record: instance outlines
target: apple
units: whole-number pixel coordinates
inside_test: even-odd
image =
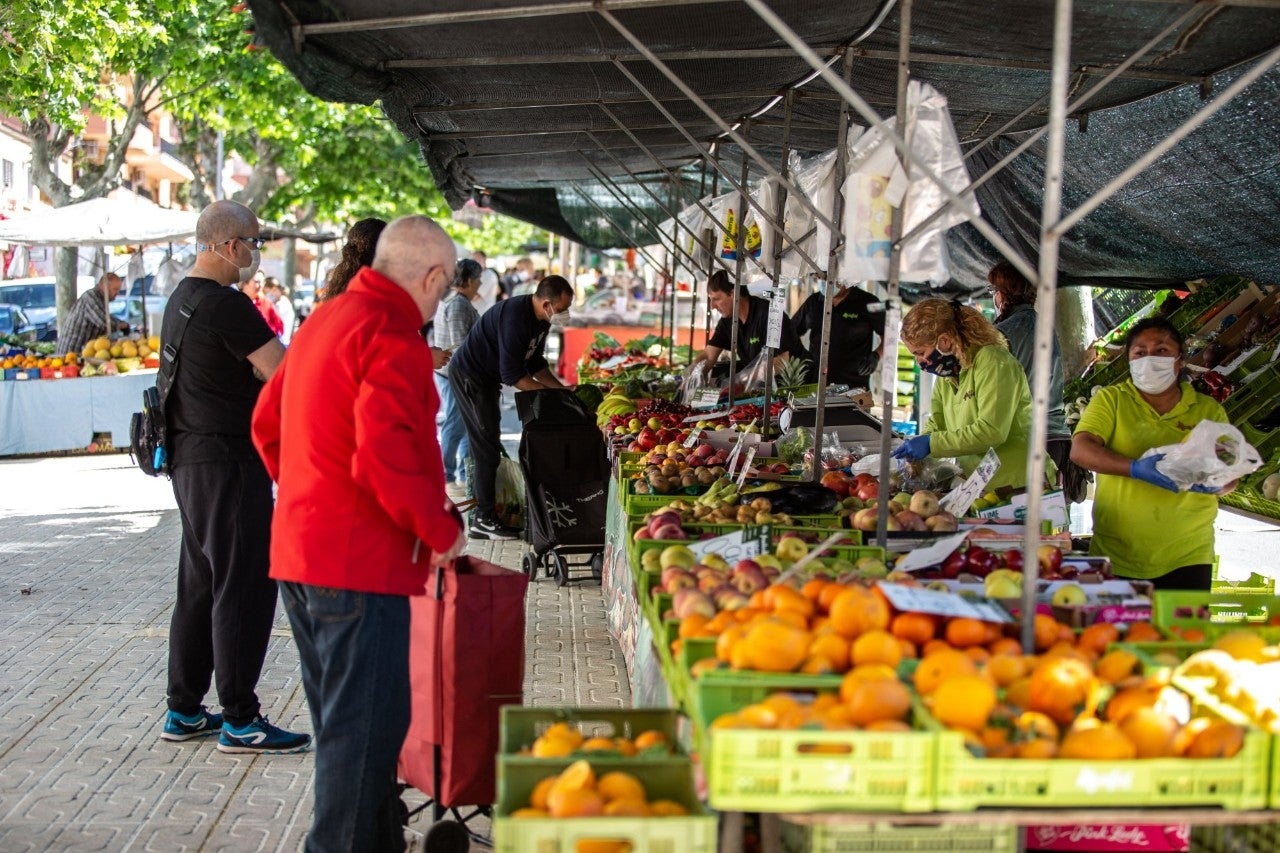
[[[662,589],[668,593],[675,593],[678,589],[696,587],[697,583],[696,578],[687,570],[674,565],[662,570],[660,577]]]
[[[872,478],[869,482],[865,482],[854,489],[854,495],[864,502],[877,499],[879,496],[879,483]]]
[[[775,555],[766,553],[758,555],[755,559],[767,575],[770,571],[777,572],[781,572],[781,564],[779,558]]]
[[[762,568],[758,562],[748,558],[737,561],[732,568],[733,575],[748,570],[760,572]]]
[[[700,614],[709,619],[716,615],[716,604],[707,593],[697,589],[685,588],[677,591],[673,597],[673,609],[678,619],[682,619],[695,614]]]
[[[693,449],[693,456],[698,459],[705,459],[713,455],[716,450],[708,444],[702,444]]]
[[[896,520],[901,525],[903,530],[917,532],[928,530],[927,529],[924,518],[909,510],[904,510],[896,514]]]
[[[834,492],[837,496],[842,498],[848,494],[850,484],[847,477],[842,473],[838,471],[828,471],[821,476],[820,485]]]
[[[729,611],[737,610],[747,606],[749,593],[745,593],[736,589],[721,589],[715,595],[715,603],[720,610]]]
[[[708,593],[712,593],[724,584],[725,576],[715,570],[707,569],[697,573],[697,588]]]
[[[680,525],[666,524],[659,528],[652,536],[653,539],[662,540],[683,540],[688,538],[687,534]]]
[[[646,447],[641,446],[639,442],[633,440],[627,447],[627,452],[642,452],[646,450]]]
[[[638,418],[632,418],[627,422],[628,431],[632,433],[637,433],[642,429],[642,425]]]
[[[953,579],[959,576],[968,567],[968,561],[964,550],[957,550],[947,557],[944,561],[941,568],[943,577],[949,579]]]
[[[656,432],[646,427],[639,431],[636,441],[644,450],[650,450],[654,448],[657,441]]]
[[[900,504],[904,510],[909,507],[911,501],[912,495],[904,492],[901,492],[894,495],[891,500]]]
[[[701,563],[706,566],[726,572],[728,572],[730,568],[726,561],[719,554],[713,553],[709,553],[702,556]]]
[[[661,554],[660,562],[663,567],[676,566],[686,569],[692,568],[698,561],[695,555],[686,545],[673,545],[664,548]]]
[[[1023,569],[1023,550],[1016,548],[1010,548],[1004,552],[1003,557],[1004,565],[1009,569],[1020,573]]]
[[[633,540],[638,541],[652,539],[652,535],[647,528],[639,528],[633,535]]]
[[[958,528],[958,520],[954,515],[948,512],[942,511],[925,519],[925,523],[928,530],[936,532],[955,532]]]
[[[858,559],[855,565],[855,569],[863,579],[882,579],[888,577],[888,570],[884,561],[875,557],[866,556]]]
[[[1088,603],[1088,595],[1083,587],[1075,583],[1064,583],[1054,591],[1051,601],[1054,607],[1077,607]]]
[[[647,521],[646,526],[651,535],[657,530],[665,526],[672,524],[679,526],[683,523],[678,513],[668,511],[664,511],[655,514]]]
[[[796,561],[807,555],[810,547],[800,537],[788,534],[783,536],[776,547],[775,552],[779,560]]]
[[[652,430],[660,430],[663,426],[662,422],[656,417],[650,417],[645,425]]]
[[[729,582],[739,591],[748,595],[766,588],[770,582],[762,570],[758,568],[735,573]]]
[[[641,556],[641,569],[648,572],[653,572],[660,571],[662,567],[660,560],[660,556],[661,552],[655,549],[650,549],[643,552]]]
[[[987,577],[984,582],[984,595],[989,598],[1010,599],[1020,598],[1022,594],[1022,585],[1007,576],[992,576]]]
[[[860,530],[866,532],[873,532],[877,530],[878,522],[878,509],[875,507],[869,507],[857,511],[851,518],[851,524],[854,529]]]
[[[1062,563],[1062,553],[1060,549],[1052,545],[1044,544],[1039,547],[1037,554],[1042,573],[1057,573],[1061,567]]]
[[[873,475],[863,472],[854,476],[854,484],[859,487],[869,483],[876,483],[878,486],[878,480]]]
[[[919,490],[910,496],[908,507],[911,511],[927,519],[937,514],[940,510],[938,497],[933,492],[926,490]]]

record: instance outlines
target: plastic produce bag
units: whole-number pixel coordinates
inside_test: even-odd
[[[793,427],[784,432],[777,441],[775,447],[778,454],[784,461],[790,464],[796,464],[802,461],[807,451],[813,447],[814,441],[812,429],[805,427]]]
[[[900,491],[913,492],[920,490],[948,491],[957,477],[963,477],[963,469],[952,459],[927,457],[921,460],[897,460],[897,477]]]
[[[735,392],[735,396],[748,394],[753,391],[764,392],[766,384],[766,374],[770,351],[765,349],[743,367],[742,365],[732,381]]]
[[[1264,463],[1257,450],[1248,443],[1238,429],[1228,423],[1206,420],[1197,424],[1180,444],[1149,449],[1144,455],[1164,454],[1164,458],[1157,463],[1157,470],[1172,480],[1184,491],[1195,485],[1219,489],[1258,469]]]
[[[718,389],[718,384],[711,376],[710,367],[706,362],[698,361],[687,367],[682,374],[679,396],[680,402],[689,406],[695,406],[699,395],[705,390]]]
[[[504,455],[499,461],[495,481],[495,510],[499,521],[504,525],[518,529],[523,529],[525,525],[525,486],[523,473],[518,462]]]

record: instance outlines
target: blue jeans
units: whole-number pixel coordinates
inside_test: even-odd
[[[311,711],[315,736],[314,817],[304,848],[309,853],[332,851],[401,851],[405,849],[398,802],[397,762],[410,723],[409,638],[410,614],[408,598],[281,582],[280,589],[300,654],[303,684]]]
[[[463,480],[465,468],[463,462],[470,453],[470,445],[461,413],[457,405],[457,400],[450,381],[444,374],[436,373],[437,386],[441,400],[441,410],[443,414],[443,421],[440,427],[439,436],[443,459],[446,483]]]

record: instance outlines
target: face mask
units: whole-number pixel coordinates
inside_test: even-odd
[[[560,327],[564,327],[568,325],[571,316],[570,312],[568,309],[550,314],[549,321],[552,326]]]
[[[1140,391],[1150,394],[1156,394],[1166,391],[1176,382],[1177,376],[1174,357],[1147,356],[1131,360],[1130,365],[1130,372],[1133,383]]]
[[[258,270],[260,262],[260,251],[257,249],[250,249],[251,261],[249,266],[239,268],[239,282],[243,284],[251,279]]]
[[[919,362],[921,369],[925,371],[940,377],[954,377],[959,374],[961,367],[958,357],[953,353],[943,354],[935,347],[928,358]]]

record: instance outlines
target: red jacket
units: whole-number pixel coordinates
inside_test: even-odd
[[[277,336],[283,335],[284,331],[284,325],[282,319],[270,301],[264,297],[260,296],[251,300],[259,312],[263,317],[271,331]]]
[[[428,575],[430,552],[448,550],[461,530],[444,490],[444,471],[436,433],[437,396],[429,347],[420,335],[420,311],[407,292],[367,266],[358,273],[342,297],[320,305],[295,337],[285,359],[259,396],[252,423],[252,436],[270,475],[279,485],[271,538],[271,576],[279,580],[383,594],[421,595]]]

